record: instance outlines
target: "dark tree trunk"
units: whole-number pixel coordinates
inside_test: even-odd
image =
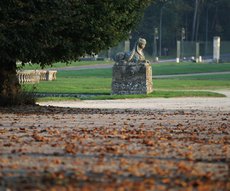
[[[194,16],[193,20],[192,33],[192,39],[190,40],[194,41],[195,37],[196,27],[197,20],[197,16],[199,4],[199,0],[196,0],[195,3]]]
[[[19,83],[18,79],[16,75],[16,61],[8,60],[0,60],[0,105],[14,105],[17,100],[18,96],[21,92],[21,87]]]

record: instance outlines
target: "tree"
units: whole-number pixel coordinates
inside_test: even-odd
[[[159,34],[158,45],[159,45],[158,49],[166,47],[172,50],[175,46],[176,40],[181,37],[181,28],[187,26],[183,22],[187,23],[183,19],[187,20],[188,16],[184,13],[191,11],[191,7],[183,0],[154,0],[152,4],[146,9],[144,17],[139,25],[139,26],[135,32],[132,36],[139,36],[141,35],[145,37],[149,43],[147,45],[145,50],[150,55],[152,55],[153,49],[153,45],[154,39],[153,41],[154,33],[154,28],[158,28]],[[169,51],[172,52],[174,51]]]
[[[145,51],[147,51],[149,55],[152,55],[153,50],[153,38],[154,28],[158,28],[159,32],[159,37],[158,44],[162,45],[158,47],[166,47],[170,49],[170,54],[175,53],[176,41],[181,39],[181,32],[183,27],[185,30],[186,41],[197,41],[201,42],[203,41],[207,42],[212,40],[214,36],[220,36],[222,41],[230,41],[230,29],[229,25],[230,13],[230,1],[228,0],[161,0],[154,0],[150,6],[146,9],[145,14],[136,31],[133,31],[132,36],[136,37],[141,35],[146,38],[148,42],[152,42],[147,44]]]
[[[0,3],[0,100],[13,101],[20,91],[20,86],[16,77],[16,61],[19,60],[23,63],[30,62],[33,64],[38,64],[43,67],[57,61],[64,61],[75,60],[86,53],[91,54],[92,52],[96,53],[111,46],[113,46],[129,35],[129,31],[135,26],[141,17],[144,9],[148,4],[150,0],[103,0],[99,1],[83,0],[1,0]]]

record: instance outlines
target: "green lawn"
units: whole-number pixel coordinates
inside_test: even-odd
[[[58,77],[58,79],[54,81],[47,81],[39,82],[41,83],[35,85],[37,93],[38,92],[58,93],[109,93],[111,88],[111,78],[107,78],[87,77],[82,77],[74,78],[70,77],[66,78]],[[27,88],[28,86],[31,90],[32,85],[26,85]]]
[[[103,96],[98,96],[90,99],[104,99],[102,98],[111,99],[124,98],[124,96],[110,96],[111,89],[112,75],[112,69],[110,68],[108,69],[89,69],[74,71],[58,71],[57,76],[57,80],[53,81],[44,81],[39,83],[35,85],[36,89],[35,92],[57,93],[92,94],[98,93],[101,94],[106,94]],[[145,95],[125,96],[125,98],[140,97],[173,97],[186,96],[184,97],[193,96],[220,96],[219,94],[209,92],[212,90],[225,89],[230,89],[230,75],[226,74],[217,74],[213,75],[184,76],[175,77],[164,79],[156,78],[158,79],[153,79],[154,93],[150,94],[147,96]],[[164,64],[153,64],[153,73],[159,75],[159,74],[164,75],[184,73],[194,73],[224,71],[230,71],[230,64],[205,64],[185,63],[181,64],[169,63]],[[25,89],[31,89],[34,85],[25,85]],[[197,91],[199,90],[211,90],[209,91]],[[180,67],[184,67],[183,71]]]
[[[230,89],[230,81],[226,80],[217,80],[219,81],[211,80],[201,80],[195,79],[191,80],[184,78],[181,77],[180,79],[158,79],[154,80],[154,86],[156,89],[173,90],[211,90],[226,89]]]
[[[179,74],[183,74],[200,73],[217,72],[230,71],[230,63],[212,64],[214,63],[198,63],[186,62],[184,63],[164,63],[154,64],[152,65],[153,75],[162,75]]]
[[[63,78],[59,77],[56,81],[41,82],[35,85],[36,91],[40,92],[59,93],[110,93],[111,89],[111,78],[95,77],[90,77],[68,78]],[[226,89],[230,89],[230,81],[224,80],[220,80],[216,81],[212,80],[200,80],[166,79],[153,79],[153,85],[155,90],[171,90],[169,91],[176,90],[174,91],[181,90],[211,90]],[[26,85],[27,87],[31,87],[33,85]]]

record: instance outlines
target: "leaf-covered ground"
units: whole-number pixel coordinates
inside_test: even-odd
[[[47,190],[139,190],[211,190],[226,191],[230,189],[230,113],[218,111],[174,111],[122,110],[71,109],[67,108],[43,107],[35,106],[35,107],[0,108],[0,190]]]

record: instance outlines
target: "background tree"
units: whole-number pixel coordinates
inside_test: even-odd
[[[15,99],[20,92],[20,86],[16,77],[16,61],[19,60],[23,63],[31,62],[33,64],[39,64],[43,67],[57,61],[64,61],[75,60],[86,53],[91,54],[92,52],[96,53],[111,46],[113,46],[129,35],[129,31],[135,26],[140,19],[144,9],[148,4],[150,0],[103,0],[99,1],[83,0],[1,0],[0,3],[0,98],[1,102],[9,102],[14,103]]]
[[[191,6],[187,4],[184,0],[156,0],[146,9],[144,17],[138,28],[133,32],[132,36],[143,36],[147,38],[149,43],[147,44],[146,51],[151,55],[153,51],[153,43],[154,32],[154,28],[158,28],[159,36],[158,41],[158,49],[161,49],[167,48],[172,49],[175,45],[176,40],[181,37],[181,28],[186,27],[182,24],[185,19],[185,23],[188,22],[188,17],[186,13],[192,10]],[[162,43],[159,43],[160,39]],[[160,53],[163,50],[159,50]]]
[[[169,48],[170,52],[172,53],[176,46],[176,40],[181,40],[181,29],[185,28],[186,41],[211,41],[213,38],[213,36],[220,36],[222,41],[230,41],[230,28],[229,24],[230,16],[230,0],[163,0],[154,0],[151,4],[146,10],[143,18],[136,30],[132,32],[132,37],[142,36],[148,39],[148,43],[145,50],[151,55],[153,50],[153,38],[154,28],[158,28],[159,32],[161,24],[161,50],[165,47]],[[158,49],[160,49],[159,44],[159,38],[158,43]],[[160,21],[162,22],[160,25]]]

